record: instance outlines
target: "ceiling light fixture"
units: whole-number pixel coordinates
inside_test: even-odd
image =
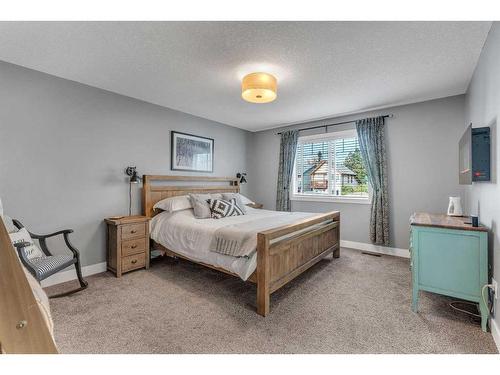
[[[247,101],[253,103],[269,103],[276,99],[277,95],[277,79],[270,74],[261,72],[252,73],[245,76],[242,81],[242,98]]]

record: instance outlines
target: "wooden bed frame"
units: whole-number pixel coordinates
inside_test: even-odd
[[[263,316],[268,315],[270,307],[270,295],[331,253],[337,259],[340,255],[340,214],[337,210],[323,214],[319,214],[311,218],[300,220],[293,224],[283,226],[264,231],[257,234],[257,269],[248,280],[257,284],[257,313]],[[157,213],[152,209],[155,203],[165,198],[193,193],[208,193],[231,192],[236,193],[240,191],[239,180],[234,178],[197,176],[143,175],[143,208],[145,216],[152,217]],[[178,257],[236,276],[231,272],[206,264],[193,261],[177,253],[172,249],[168,249],[154,242],[152,248],[164,250],[167,255]],[[172,185],[172,182],[196,181],[203,184],[186,186]]]

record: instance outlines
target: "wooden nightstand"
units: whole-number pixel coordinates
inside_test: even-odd
[[[105,219],[107,226],[107,268],[119,277],[124,273],[141,268],[149,268],[150,253],[149,244],[149,218],[144,216],[125,216],[119,219],[109,218]]]
[[[263,208],[263,204],[259,203],[251,203],[246,205],[248,206],[255,209],[261,209]]]

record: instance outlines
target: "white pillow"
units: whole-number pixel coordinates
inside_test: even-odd
[[[30,245],[24,248],[26,254],[28,259],[39,258],[45,256],[45,255],[37,245],[33,241],[29,233],[26,229],[27,228],[23,228],[18,231],[9,234],[11,241],[13,245],[17,243],[26,242],[30,243]]]
[[[253,204],[256,203],[243,195],[238,193],[239,196],[242,203],[242,204],[246,205],[249,204]]]
[[[6,215],[3,215],[2,217],[3,221],[8,233],[13,233],[18,231],[17,227],[15,227],[12,220],[13,219]]]
[[[196,218],[200,219],[211,218],[211,212],[208,200],[213,199],[210,194],[189,194],[190,200],[193,207],[194,214]]]
[[[184,196],[179,196],[167,198],[162,200],[158,202],[154,205],[153,209],[157,209],[162,210],[168,212],[174,212],[193,208],[188,195],[182,195]]]
[[[241,203],[243,205],[252,204],[256,203],[243,195],[239,193],[222,193],[223,197],[225,200],[224,196],[238,197],[237,198],[237,203]]]

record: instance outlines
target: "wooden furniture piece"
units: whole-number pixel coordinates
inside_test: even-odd
[[[15,250],[12,245],[8,234],[2,219],[0,218],[0,334],[0,353],[37,354],[56,354],[57,350],[49,329],[40,310],[37,306],[37,302]]]
[[[488,229],[482,226],[474,227],[465,223],[469,218],[423,213],[414,213],[410,220],[411,227],[410,242],[413,299],[412,297],[412,308],[414,312],[418,312],[418,299],[420,290],[436,293],[478,303],[482,319],[482,330],[487,331],[488,307],[484,302],[481,294],[483,286],[488,284]]]
[[[145,216],[125,216],[119,219],[109,218],[105,219],[107,226],[107,268],[116,274],[116,277],[121,277],[123,273],[143,268],[148,269],[150,260],[149,237],[149,218]]]
[[[247,206],[248,206],[255,209],[261,209],[263,208],[263,204],[259,203],[250,203],[252,204],[247,204]]]
[[[257,284],[257,312],[263,316],[268,315],[270,307],[270,295],[331,253],[335,259],[340,256],[340,214],[337,210],[323,214],[319,214],[307,219],[299,220],[296,223],[257,233],[257,270],[250,276],[249,281]],[[222,177],[143,175],[143,203],[144,215],[152,217],[157,213],[152,209],[155,203],[165,198],[193,193],[206,193],[239,192],[239,179]],[[176,253],[174,249],[168,249],[154,242],[154,247],[163,249],[170,256],[175,256],[186,259],[185,257]],[[202,184],[182,186],[174,184],[178,182],[190,181]],[[235,276],[237,276],[225,270],[199,262],[194,262]],[[227,183],[224,185],[218,183]]]
[[[25,242],[14,244],[18,252],[19,257],[22,263],[26,268],[35,278],[39,282],[73,265],[75,268],[80,287],[69,291],[49,296],[49,298],[57,298],[70,295],[88,288],[88,282],[83,279],[80,260],[79,251],[72,244],[69,239],[69,234],[73,233],[73,229],[65,229],[47,235],[35,234],[28,231],[31,238],[39,241],[39,244],[44,256],[40,258],[36,258],[36,262],[28,258],[27,254],[25,253],[24,248],[32,244]],[[53,237],[62,235],[67,248],[71,251],[72,255],[64,254],[54,255],[48,248],[46,240]],[[20,221],[13,219],[13,224],[19,229],[25,228]]]

